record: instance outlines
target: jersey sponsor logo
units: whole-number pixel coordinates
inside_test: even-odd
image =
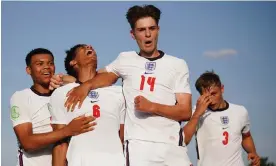
[[[99,95],[98,92],[94,91],[90,91],[88,95],[89,98],[94,99],[98,99]]]
[[[47,103],[48,110],[51,112],[52,112],[52,107],[50,103]]]
[[[145,67],[145,71],[146,69],[145,74],[153,74],[154,69],[155,71],[156,66],[156,62],[146,62]]]
[[[223,131],[224,130],[228,128],[230,127],[222,127]]]
[[[19,107],[15,106],[12,106],[11,109],[11,119],[13,120],[17,120],[18,119],[20,115],[19,111]]]
[[[228,116],[221,116],[220,119],[222,124],[225,125],[229,123],[229,119]]]

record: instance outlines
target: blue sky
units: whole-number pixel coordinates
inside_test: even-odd
[[[160,26],[159,48],[169,54],[185,59],[189,66],[194,104],[198,95],[194,87],[195,80],[202,72],[213,69],[220,75],[225,87],[225,98],[230,102],[243,105],[248,109],[252,125],[251,129],[258,152],[261,156],[269,156],[270,160],[276,162],[276,151],[275,147],[276,133],[274,122],[276,113],[275,96],[276,92],[275,85],[276,80],[275,73],[276,51],[276,2],[270,2],[138,2],[2,2],[2,65],[2,108],[1,116],[2,152],[2,165],[15,165],[16,159],[16,140],[9,117],[9,99],[14,92],[31,86],[32,82],[30,78],[25,72],[25,56],[32,48],[43,47],[50,49],[55,54],[56,72],[64,72],[64,64],[65,50],[79,43],[92,44],[98,53],[99,67],[103,67],[115,59],[121,51],[138,50],[136,43],[131,37],[129,33],[130,28],[124,16],[128,8],[134,5],[147,4],[154,4],[162,10]],[[196,159],[194,140],[188,147],[191,160],[195,163]]]

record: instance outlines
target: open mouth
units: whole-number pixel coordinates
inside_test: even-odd
[[[152,41],[146,41],[145,44],[147,44],[147,45],[152,43]]]
[[[87,56],[91,55],[92,54],[92,50],[88,50],[90,51],[87,51]]]
[[[43,72],[42,75],[45,76],[49,76],[47,77],[51,76],[51,73],[49,72]]]

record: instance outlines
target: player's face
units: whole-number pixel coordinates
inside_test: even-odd
[[[223,85],[219,86],[214,86],[216,85],[212,86],[205,91],[209,91],[210,96],[211,94],[211,99],[212,101],[210,105],[209,104],[209,108],[213,109],[211,110],[216,110],[220,108],[220,106],[223,102],[224,101],[223,97],[224,87]]]
[[[38,55],[34,55],[31,59],[31,64],[26,69],[27,73],[31,76],[35,83],[37,83],[43,85],[48,86],[50,82],[50,80],[52,76],[55,72],[55,67],[53,57],[49,54],[36,54]]]
[[[88,45],[84,45],[86,46],[79,47],[77,50],[75,59],[74,59],[77,64],[78,67],[92,66],[96,71],[97,65],[97,57],[95,52],[92,47],[93,46]]]
[[[157,50],[157,46],[159,30],[159,27],[156,22],[152,17],[144,17],[146,18],[142,18],[136,21],[135,26],[133,30],[131,30],[131,34],[133,38],[134,39],[135,39],[140,49],[140,51],[144,52],[147,54],[151,54],[155,51]]]

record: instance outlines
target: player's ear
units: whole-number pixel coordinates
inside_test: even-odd
[[[77,64],[76,60],[71,60],[69,64],[71,65],[69,66],[73,66]]]
[[[224,85],[222,83],[221,88],[221,92],[224,93]]]
[[[134,31],[132,28],[130,31],[131,37],[135,40],[136,40],[135,36]]]
[[[28,66],[26,68],[26,73],[29,75],[31,75],[31,68],[32,67]]]

